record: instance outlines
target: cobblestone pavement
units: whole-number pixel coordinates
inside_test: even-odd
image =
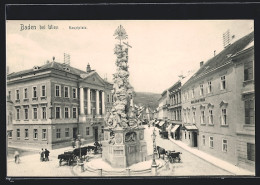
[[[64,177],[83,176],[88,177],[99,176],[98,172],[87,172],[81,173],[79,166],[60,166],[57,158],[58,154],[63,153],[64,151],[72,148],[67,147],[62,149],[50,150],[50,161],[46,162],[40,162],[40,155],[33,153],[31,155],[21,156],[21,164],[15,164],[13,159],[7,159],[7,176],[12,177]],[[173,150],[182,152],[181,157],[183,162],[179,163],[169,164],[170,169],[166,169],[166,166],[158,170],[158,175],[161,176],[210,176],[208,175],[217,176],[232,175],[232,174],[222,169],[217,167],[206,161],[186,151],[170,141],[170,140],[160,138],[157,130],[156,144],[168,150]],[[145,128],[145,139],[147,142],[147,151],[148,155],[152,155],[152,140],[151,135],[154,128]],[[139,174],[145,176],[150,176],[150,174],[144,174]],[[94,157],[97,158],[101,156],[97,155]]]

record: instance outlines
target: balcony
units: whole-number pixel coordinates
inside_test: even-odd
[[[32,100],[34,101],[38,100],[38,97],[33,97]]]

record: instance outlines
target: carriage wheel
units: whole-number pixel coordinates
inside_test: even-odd
[[[173,160],[171,156],[169,156],[169,159],[170,163],[173,163]]]

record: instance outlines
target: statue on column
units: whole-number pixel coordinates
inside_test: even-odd
[[[124,28],[120,25],[116,30],[114,34],[115,38],[120,42],[115,45],[114,52],[117,58],[115,63],[117,67],[116,72],[113,76],[114,85],[113,86],[113,92],[112,90],[114,100],[113,107],[110,113],[108,113],[105,119],[106,122],[109,127],[113,128],[117,127],[121,127],[125,128],[137,126],[136,116],[135,115],[136,113],[133,106],[130,102],[132,98],[133,89],[129,82],[128,59],[128,48],[131,47],[128,43],[123,42],[123,45],[121,41],[129,38]]]

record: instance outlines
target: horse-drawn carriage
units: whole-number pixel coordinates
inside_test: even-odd
[[[83,147],[81,148],[77,148],[72,151],[65,151],[64,154],[62,154],[58,155],[59,163],[60,167],[63,161],[68,162],[66,163],[70,166],[72,163],[78,161],[76,160],[80,158],[80,156],[84,158],[84,160],[87,154],[88,149],[87,147]]]
[[[163,160],[165,155],[166,155],[170,163],[178,162],[182,161],[181,160],[180,154],[182,154],[181,152],[169,151],[168,151],[163,148],[159,146],[157,146],[157,150],[159,157],[159,159],[162,154],[163,156]]]
[[[168,139],[168,131],[160,131],[159,129],[159,134],[161,138],[166,139]]]
[[[90,145],[85,147],[77,148],[72,151],[65,151],[64,154],[62,154],[58,155],[59,163],[60,167],[63,161],[66,162],[67,162],[68,165],[70,165],[74,162],[76,162],[81,156],[85,161],[87,158],[87,153],[89,153],[93,151],[95,155],[96,154],[100,152],[101,150],[102,152],[101,144],[97,142],[95,142],[94,145]]]

